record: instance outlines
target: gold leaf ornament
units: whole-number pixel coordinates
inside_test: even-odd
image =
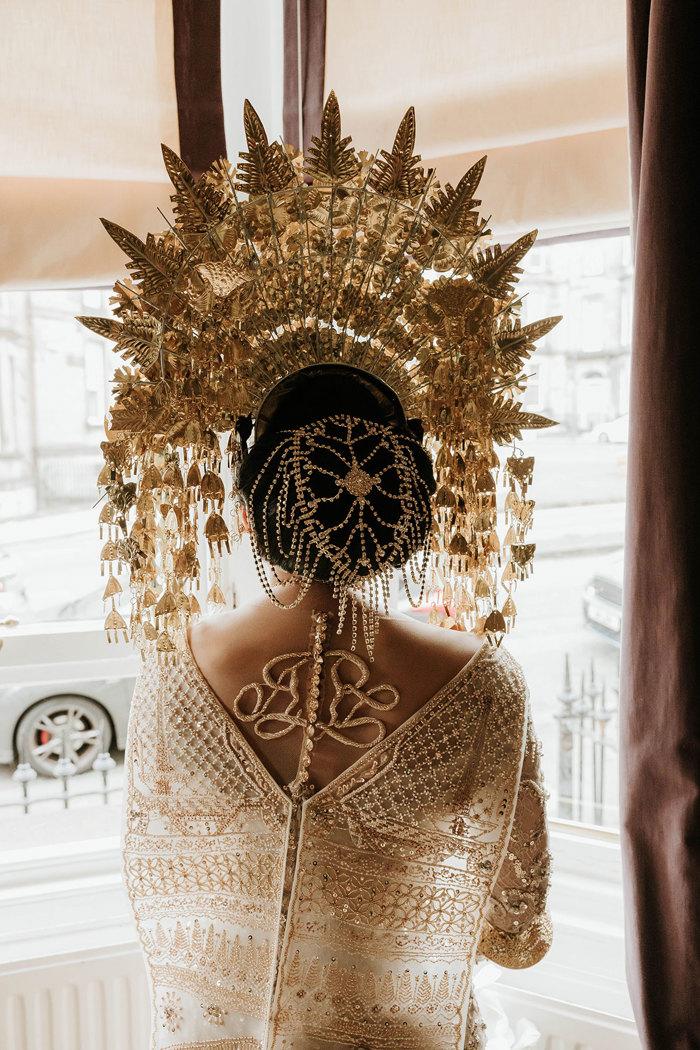
[[[341,137],[341,121],[339,105],[335,93],[331,90],[323,110],[320,138],[313,135],[306,164],[306,170],[317,182],[321,182],[326,178],[332,182],[344,182],[356,175],[360,168],[360,162],[350,144],[351,136]]]

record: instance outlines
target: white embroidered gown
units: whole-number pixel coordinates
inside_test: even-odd
[[[528,690],[519,664],[506,649],[485,642],[467,665],[404,723],[366,751],[340,776],[308,798],[296,801],[278,784],[201,674],[189,650],[175,666],[146,665],[135,689],[128,732],[123,830],[124,876],[146,963],[152,1005],[151,1050],[475,1050],[486,1044],[470,985],[475,960],[482,955],[510,968],[533,965],[547,952],[552,936],[546,908],[549,860],[538,742],[530,720]],[[284,657],[252,688],[263,703],[271,681],[285,682]]]

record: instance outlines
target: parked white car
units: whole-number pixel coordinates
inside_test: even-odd
[[[63,622],[28,623],[0,629],[3,644],[0,650],[0,764],[27,761],[42,775],[52,775],[61,756],[71,758],[79,773],[89,769],[100,750],[124,749],[129,709],[135,680],[140,664],[139,658],[127,643],[108,643],[101,620]]]

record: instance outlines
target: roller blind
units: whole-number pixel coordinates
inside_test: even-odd
[[[169,202],[168,185],[159,151],[162,140],[178,150],[179,142],[173,61],[171,0],[33,0],[4,0],[2,7],[3,59],[0,67],[0,283],[6,287],[63,286],[110,282],[123,265],[120,251],[109,242],[97,219],[102,214],[137,232],[153,228],[157,204],[166,209]]]
[[[506,237],[538,226],[542,236],[627,226],[629,210],[624,0],[590,0],[585,4],[540,0],[519,3],[509,0],[441,0],[431,5],[411,0],[328,0],[326,22],[325,92],[334,89],[340,101],[344,130],[364,149],[389,148],[399,121],[409,103],[416,105],[417,149],[428,164],[436,166],[441,180],[454,182],[485,152],[489,158],[479,192],[495,232]]]

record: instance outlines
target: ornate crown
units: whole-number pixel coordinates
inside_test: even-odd
[[[108,577],[104,598],[112,603],[105,625],[110,636],[127,635],[127,625],[115,607],[121,568],[129,564],[132,590],[131,633],[144,652],[177,653],[188,618],[200,610],[195,594],[200,576],[198,532],[202,527],[212,556],[208,602],[225,602],[218,580],[220,560],[240,531],[228,501],[237,494],[224,461],[241,454],[238,420],[256,413],[268,391],[284,377],[316,362],[346,363],[391,385],[407,415],[420,417],[437,477],[426,585],[433,622],[489,634],[498,642],[515,618],[514,586],[530,572],[535,545],[525,541],[535,503],[526,497],[534,462],[513,449],[504,462],[506,534],[497,533],[496,480],[501,467],[495,447],[521,437],[521,429],[551,426],[553,421],[521,409],[525,362],[559,317],[521,326],[515,287],[523,257],[536,240],[533,231],[506,248],[486,244],[489,233],[475,196],[486,158],[476,163],[455,186],[440,184],[414,153],[415,119],[412,107],[401,121],[392,148],[374,156],[354,150],[350,137],[342,137],[338,102],[332,92],[324,108],[321,130],[305,156],[269,139],[250,102],[243,107],[247,147],[237,168],[220,158],[197,181],[173,151],[163,145],[164,161],[174,188],[172,226],[143,240],[107,219],[102,224],[128,257],[130,278],[116,282],[112,318],[79,317],[90,330],[114,341],[125,364],[117,369],[99,482],[107,497],[100,515]]]

